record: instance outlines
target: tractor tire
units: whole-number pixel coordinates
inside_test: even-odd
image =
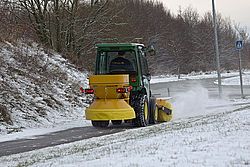
[[[93,126],[97,128],[103,128],[108,127],[109,123],[109,121],[95,121],[93,120],[91,121]]]
[[[157,123],[158,115],[158,109],[156,105],[156,100],[153,96],[153,98],[150,98],[149,107],[150,108],[149,113],[150,113],[149,116],[149,123],[151,124],[155,124]]]
[[[136,113],[136,117],[134,121],[135,126],[142,127],[144,127],[148,125],[149,121],[149,115],[148,102],[147,98],[148,99],[146,95],[139,95],[136,100],[134,104],[134,109]]]
[[[111,120],[112,124],[115,125],[121,125],[122,121],[123,120]]]

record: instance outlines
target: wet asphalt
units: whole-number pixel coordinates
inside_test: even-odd
[[[89,127],[78,127],[65,130],[37,136],[33,136],[29,138],[25,139],[21,139],[10,141],[0,142],[0,157],[3,156],[25,152],[34,150],[58,145],[72,142],[86,139],[94,137],[97,137],[105,135],[112,134],[124,131],[132,127],[128,126],[113,126],[106,128],[95,128],[91,126],[87,126]]]
[[[217,79],[212,78],[214,79],[193,80],[184,80],[180,82],[159,83],[151,85],[152,93],[156,95],[157,96],[165,97],[170,96],[174,98],[179,95],[178,94],[187,92],[191,90],[199,89],[200,88],[204,88],[208,90],[208,94],[209,98],[218,98],[219,96],[218,89],[218,85],[214,84],[214,83]],[[234,99],[241,98],[241,90],[240,86],[222,86],[222,97],[226,97],[228,99]],[[250,97],[250,86],[244,86],[243,84],[243,88],[244,96],[249,97]]]

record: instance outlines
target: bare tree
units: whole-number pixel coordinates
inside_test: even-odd
[[[95,52],[94,45],[99,42],[138,42],[134,39],[142,39],[138,41],[147,45],[153,45],[157,50],[157,57],[148,57],[150,68],[153,73],[186,73],[199,70],[206,71],[215,69],[214,63],[215,59],[214,56],[213,33],[212,18],[210,13],[200,16],[196,11],[191,8],[180,10],[177,16],[164,8],[163,4],[157,1],[145,0],[45,0],[19,0],[15,1],[9,0],[0,1],[0,30],[8,29],[7,33],[1,35],[1,39],[8,35],[10,39],[16,34],[21,34],[12,32],[24,32],[21,36],[29,36],[33,30],[40,42],[57,51],[62,53],[80,68],[92,69],[94,64],[94,56]],[[239,28],[232,28],[232,24],[229,19],[224,19],[218,14],[218,32],[222,66],[226,69],[233,68],[237,68],[235,61],[234,43],[239,33],[246,42],[243,52],[243,57],[246,63],[249,59],[249,41],[247,41],[247,34]],[[30,23],[31,24],[27,24],[27,17]]]

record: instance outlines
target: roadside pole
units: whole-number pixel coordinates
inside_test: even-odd
[[[217,27],[217,21],[216,16],[215,5],[214,0],[212,0],[212,11],[213,15],[214,31],[215,42],[216,58],[217,70],[218,80],[218,84],[219,98],[223,97],[222,96],[221,78],[220,63],[219,49],[218,42]]]
[[[242,40],[238,40],[237,42],[236,40],[236,49],[238,50],[239,60],[239,71],[240,79],[241,93],[241,98],[245,98],[243,91],[243,86],[242,71],[242,65],[241,54],[241,50],[243,47],[243,41]]]

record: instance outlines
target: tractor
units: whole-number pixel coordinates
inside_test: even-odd
[[[146,56],[154,56],[155,51],[152,47],[146,48],[143,44],[135,43],[102,43],[96,45],[97,53],[96,60],[95,73],[89,77],[89,88],[82,91],[86,94],[94,94],[94,100],[85,111],[85,116],[87,120],[91,120],[94,127],[105,127],[109,126],[110,122],[114,125],[119,125],[123,122],[128,122],[138,127],[144,127],[150,124],[154,124],[158,122],[169,121],[172,117],[172,106],[167,100],[153,97],[150,87],[150,82],[151,76],[148,69]]]

